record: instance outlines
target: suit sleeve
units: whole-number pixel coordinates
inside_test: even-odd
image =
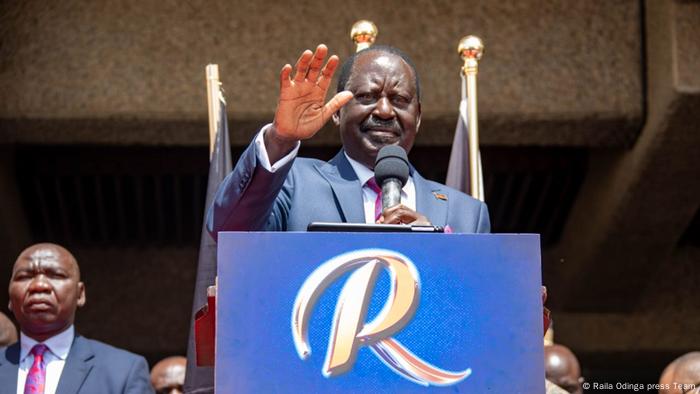
[[[282,230],[286,219],[287,207],[281,206],[290,199],[281,199],[276,207],[276,200],[283,186],[294,161],[290,161],[273,172],[267,170],[258,162],[255,143],[251,143],[241,156],[234,169],[222,182],[212,203],[207,212],[207,229],[216,240],[219,231],[245,231],[268,230]]]
[[[481,202],[480,207],[479,215],[477,223],[477,228],[476,233],[491,233],[490,218],[487,206],[485,203]]]
[[[144,358],[139,356],[135,360],[132,364],[127,378],[124,394],[155,394],[154,390],[151,384],[147,362]]]

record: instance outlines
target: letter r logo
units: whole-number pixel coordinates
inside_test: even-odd
[[[405,256],[393,251],[378,249],[365,249],[337,256],[320,265],[306,280],[297,294],[293,310],[291,323],[292,333],[298,355],[303,360],[310,356],[311,350],[308,341],[308,329],[311,312],[317,300],[332,283],[345,273],[353,271],[342,288],[336,306],[323,372],[325,377],[333,377],[348,372],[354,365],[359,347],[368,346],[389,367],[400,376],[422,385],[451,385],[459,382],[471,374],[471,369],[459,372],[449,372],[433,366],[417,357],[391,336],[400,331],[411,321],[419,304],[420,280],[416,266]],[[388,298],[379,314],[370,323],[365,323],[367,312],[377,278],[382,269],[386,269],[390,276],[390,289]]]

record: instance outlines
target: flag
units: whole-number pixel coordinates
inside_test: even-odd
[[[457,123],[449,161],[446,181],[446,185],[471,195],[470,165],[469,148],[469,135],[467,106],[466,83],[464,75],[462,75],[462,96],[459,108],[459,115]],[[479,185],[481,196],[484,196],[483,187],[483,171],[482,173],[480,150],[479,152],[478,163]]]
[[[217,247],[216,242],[206,230],[206,219],[202,226],[197,271],[188,344],[186,375],[184,388],[186,393],[198,394],[203,393],[214,393],[214,367],[197,367],[195,354],[194,317],[197,311],[203,306],[207,304],[207,288],[215,283],[217,271]],[[220,184],[232,168],[232,162],[225,101],[220,92],[219,97],[220,107],[214,146],[210,162],[204,211],[205,215],[213,200]]]

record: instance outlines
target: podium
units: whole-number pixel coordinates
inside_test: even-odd
[[[490,393],[545,393],[544,383],[540,248],[538,235],[528,234],[473,234],[220,232],[218,240],[218,283],[216,313],[216,349],[215,376],[217,393],[371,393],[376,392],[409,393],[437,392]]]

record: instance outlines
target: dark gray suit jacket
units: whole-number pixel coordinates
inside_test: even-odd
[[[154,393],[150,380],[148,366],[144,358],[135,354],[116,348],[98,341],[85,338],[76,334],[61,375],[57,389],[57,394],[131,394]],[[16,394],[20,351],[20,341],[10,346],[0,349],[0,394]]]
[[[342,151],[328,162],[312,159],[297,158],[272,174],[259,165],[255,152],[255,146],[253,142],[242,155],[234,169],[221,184],[214,201],[207,214],[207,227],[215,238],[217,231],[305,231],[308,224],[312,221],[365,223],[363,203],[362,187],[354,170]],[[464,233],[486,233],[490,231],[488,210],[484,203],[444,185],[424,179],[415,169],[411,168],[411,175],[415,185],[417,212],[425,215],[434,225],[445,226],[449,225],[453,232]]]

